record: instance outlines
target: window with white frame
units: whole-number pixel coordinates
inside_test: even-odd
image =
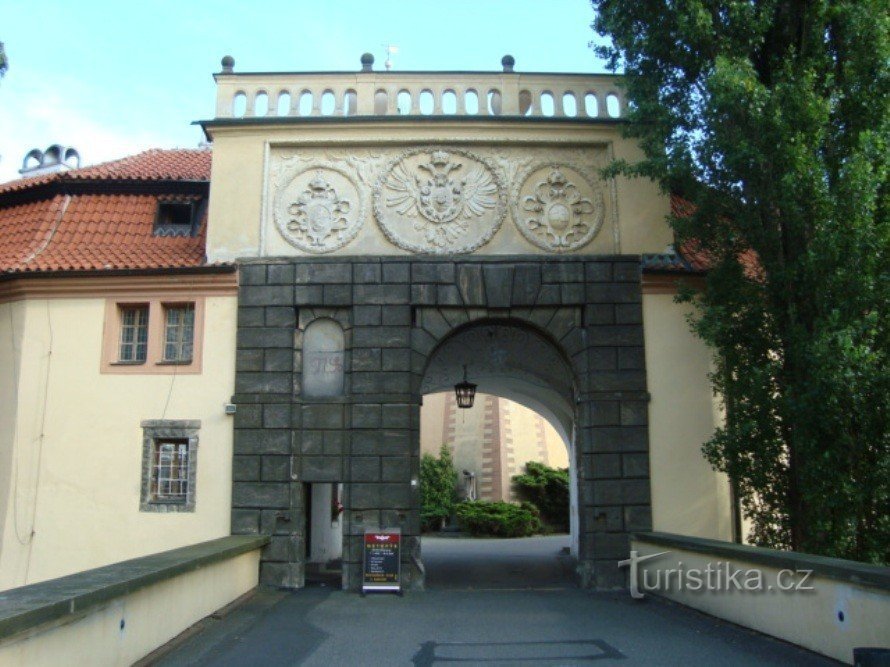
[[[119,306],[120,328],[118,359],[119,363],[146,363],[148,347],[148,332],[149,308],[147,304],[136,304],[134,305],[123,305]]]
[[[193,303],[165,305],[165,327],[163,361],[169,363],[188,363],[192,362],[195,315],[195,308]]]
[[[198,435],[201,422],[197,420],[147,420],[142,422],[143,436],[142,493],[140,507],[141,511],[169,512],[194,511],[196,494],[196,474]]]

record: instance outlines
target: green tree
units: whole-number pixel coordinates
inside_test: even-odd
[[[440,449],[439,456],[435,457],[429,454],[424,454],[421,459],[420,470],[421,518],[423,530],[438,530],[452,515],[457,498],[456,488],[457,478],[450,449],[444,443]]]
[[[542,463],[529,460],[525,465],[526,473],[512,477],[517,492],[525,501],[529,502],[538,508],[545,523],[553,529],[564,532],[569,529],[569,483],[568,468],[553,468]]]
[[[672,217],[677,242],[702,254],[712,264],[703,289],[684,298],[697,304],[694,329],[714,349],[714,384],[725,402],[727,419],[703,449],[711,464],[729,475],[754,526],[753,539],[762,545],[878,562],[887,560],[890,526],[888,404],[890,389],[887,306],[889,302],[888,155],[890,132],[890,4],[885,0],[633,2],[594,0],[595,30],[612,43],[596,49],[613,70],[623,69],[630,106],[626,133],[640,141],[646,158],[637,164],[614,163],[611,172],[651,177],[692,204],[684,217]]]

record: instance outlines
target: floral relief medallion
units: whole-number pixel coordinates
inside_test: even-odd
[[[358,188],[353,181],[345,172],[330,166],[314,166],[297,173],[289,183],[279,191],[275,203],[275,220],[280,232],[289,243],[306,252],[319,254],[334,251],[344,246],[355,237],[362,223],[364,215],[363,205]]]
[[[576,170],[564,165],[546,165],[534,169],[525,177],[517,191],[513,204],[514,220],[523,236],[538,247],[555,252],[566,252],[580,248],[589,243],[602,227],[605,217],[605,198],[603,185],[594,184]]]
[[[404,153],[390,164],[374,187],[374,204],[378,222],[389,240],[401,248],[418,253],[455,254],[471,252],[489,241],[502,223],[506,210],[504,188],[494,168],[481,158],[459,149],[418,150]]]

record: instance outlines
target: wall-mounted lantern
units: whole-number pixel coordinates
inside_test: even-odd
[[[468,382],[466,365],[463,365],[464,375],[463,381],[458,383],[454,386],[457,406],[462,409],[468,409],[473,407],[477,385],[473,383]]]

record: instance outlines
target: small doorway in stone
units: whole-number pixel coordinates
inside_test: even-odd
[[[305,577],[307,585],[321,585],[339,588],[341,584],[342,574],[343,533],[342,522],[343,503],[342,505],[343,485],[335,482],[303,484],[304,503],[306,522],[305,556],[306,570]]]
[[[449,516],[446,532],[426,533],[420,541],[427,588],[544,588],[573,586],[580,541],[576,412],[577,398],[576,375],[563,349],[544,331],[517,319],[486,319],[459,326],[446,335],[429,355],[421,382],[420,454],[436,454],[444,443],[455,462],[459,500],[509,502],[518,507],[522,499],[513,486],[513,477],[525,473],[527,462],[545,463],[550,467],[567,469],[567,513],[556,533],[517,538],[470,537],[467,522]],[[453,387],[462,380],[465,368],[467,380],[479,386],[472,409],[458,408]],[[460,531],[449,537],[448,528]]]

